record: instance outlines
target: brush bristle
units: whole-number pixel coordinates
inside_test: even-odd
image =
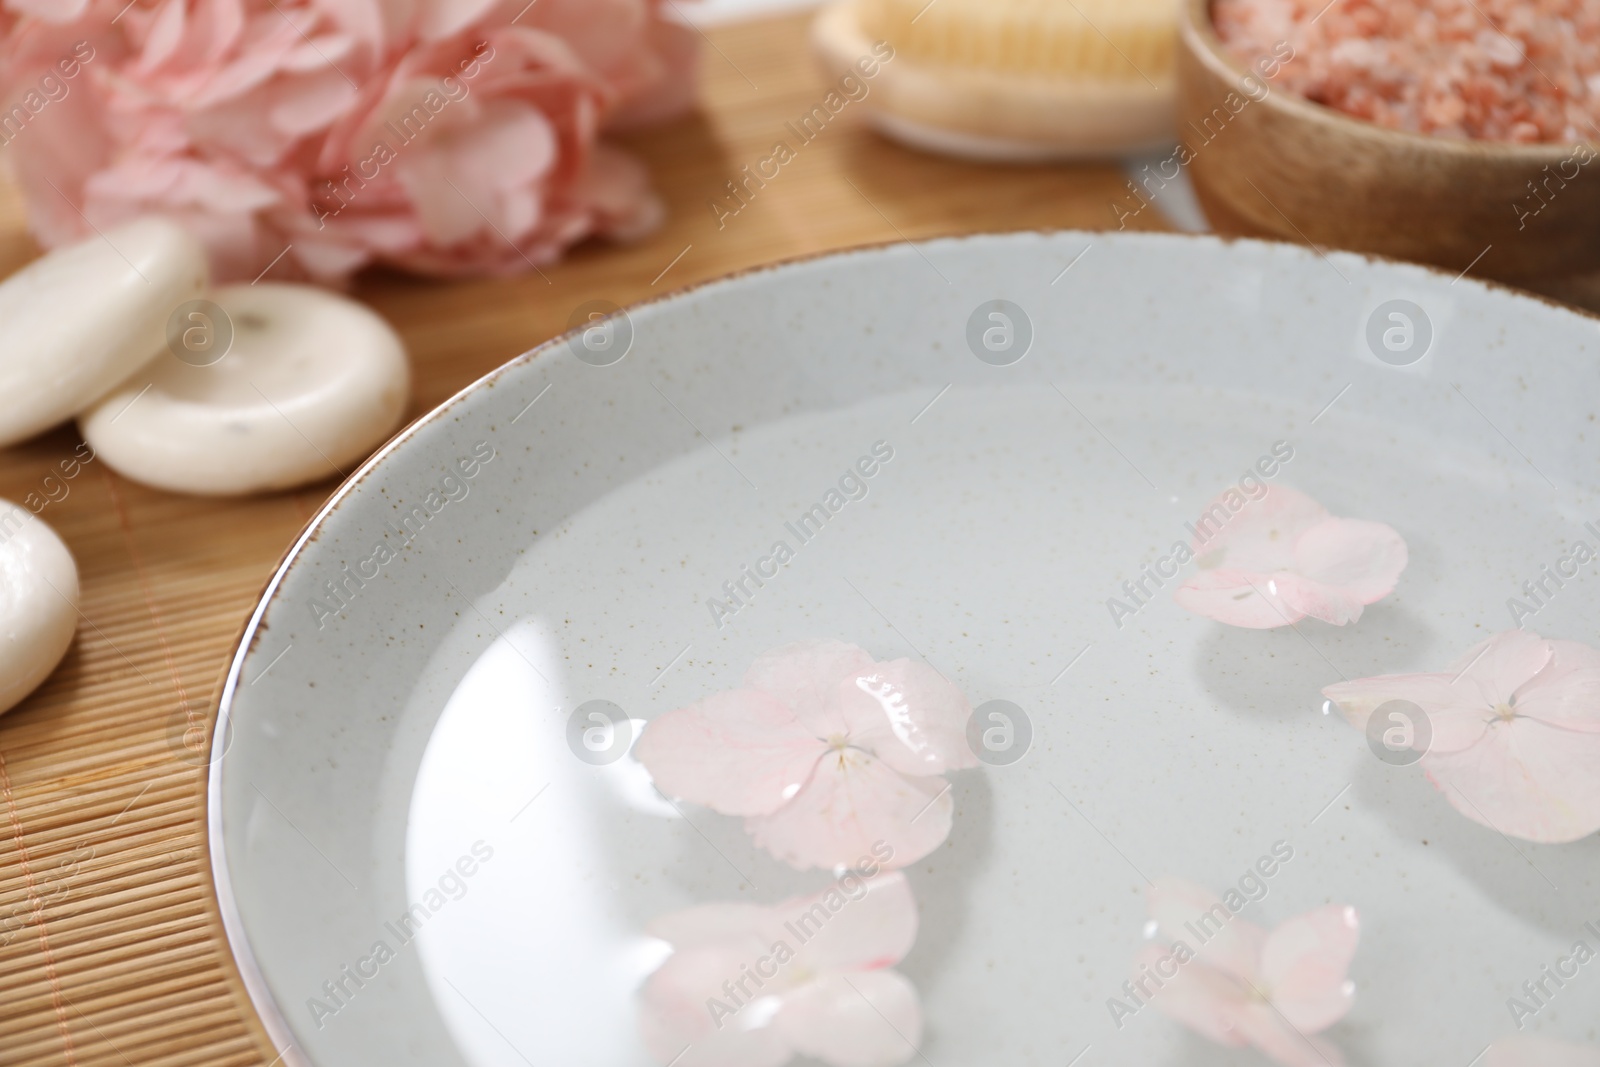
[[[870,38],[888,41],[901,55],[919,62],[1030,76],[1070,79],[1164,81],[1172,77],[1179,0],[932,0],[859,0],[859,23]]]

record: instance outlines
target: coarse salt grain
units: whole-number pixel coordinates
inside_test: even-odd
[[[1213,0],[1213,21],[1230,54],[1249,65],[1287,40],[1295,52],[1272,79],[1274,84],[1314,101],[1392,129],[1457,138],[1526,143],[1600,141],[1600,5],[1593,0],[1332,0]]]

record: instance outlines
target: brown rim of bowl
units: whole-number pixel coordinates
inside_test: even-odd
[[[1558,163],[1567,157],[1578,143],[1595,144],[1600,142],[1545,142],[1533,144],[1451,138],[1390,129],[1313,101],[1291,90],[1280,89],[1269,94],[1262,103],[1289,113],[1311,124],[1343,132],[1350,136],[1389,141],[1393,146],[1474,158],[1514,159],[1532,163]],[[1235,81],[1247,77],[1261,77],[1240,64],[1224,46],[1211,18],[1212,0],[1184,0],[1180,22],[1180,35],[1194,53],[1216,73]]]

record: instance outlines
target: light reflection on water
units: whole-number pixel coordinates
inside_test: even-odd
[[[628,757],[606,767],[588,767],[566,749],[566,715],[577,701],[562,691],[563,674],[554,642],[536,619],[512,627],[485,650],[447,701],[422,758],[410,807],[406,849],[407,900],[423,902],[443,877],[451,891],[422,927],[416,942],[431,993],[465,1058],[478,1067],[509,1067],[535,1061],[614,1066],[650,1063],[637,1039],[633,1018],[634,992],[667,952],[665,944],[642,935],[616,906],[617,873],[604,845],[602,826],[608,809],[623,808],[672,819],[678,814],[656,795],[642,766]],[[494,854],[468,877],[447,876],[480,839]]]

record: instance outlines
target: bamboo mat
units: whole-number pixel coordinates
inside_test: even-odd
[[[242,625],[281,555],[334,486],[332,481],[295,493],[218,503],[150,491],[90,462],[40,514],[71,546],[80,568],[84,599],[77,642],[47,685],[0,721],[0,1064],[267,1066],[276,1058],[240,987],[216,917],[204,839],[205,768],[190,746],[208,740],[220,680]],[[355,293],[398,327],[414,360],[413,418],[498,365],[563,330],[574,307],[596,297],[623,304],[772,260],[854,245],[989,230],[1104,228],[1124,179],[1113,166],[988,169],[916,155],[878,140],[849,108],[736,215],[719,221],[707,202],[788,134],[783,127],[817,105],[828,88],[809,60],[805,18],[788,18],[709,31],[700,115],[627,141],[650,165],[671,214],[662,232],[634,248],[587,246],[539,277],[440,284],[393,276],[366,278]],[[20,503],[70,456],[79,439],[66,428],[0,454],[0,496]],[[0,188],[0,272],[8,273],[36,255],[13,192]]]

